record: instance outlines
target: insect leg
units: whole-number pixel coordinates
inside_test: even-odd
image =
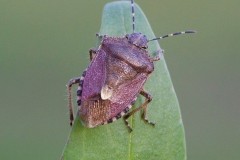
[[[132,132],[132,128],[129,124],[128,120],[127,119],[132,115],[128,115],[128,114],[124,116],[123,117],[124,122],[127,127],[129,132]]]
[[[93,48],[92,47],[89,51],[90,61],[92,61],[92,59],[96,56],[97,52],[96,54],[97,50]]]
[[[160,60],[160,58],[162,55],[164,51],[165,50],[160,49],[158,50],[154,52],[154,53],[157,55],[151,58],[150,57],[150,61],[153,61],[151,62],[156,61]]]
[[[96,33],[96,37],[100,38],[101,39],[105,36],[98,33]]]
[[[149,102],[146,104],[146,107],[143,107],[142,119],[147,123],[153,126],[155,125],[155,123],[150,121],[147,119],[147,114],[146,116],[147,112],[147,104],[151,102],[152,98],[152,96],[148,93],[142,89],[140,93],[142,95],[146,98],[145,102]]]
[[[128,123],[127,119],[134,114],[142,109],[143,109],[143,113],[142,116],[143,120],[149,124],[154,126],[155,125],[154,123],[149,121],[146,116],[147,108],[147,104],[151,102],[152,98],[152,96],[148,93],[142,89],[140,92],[140,94],[144,96],[146,98],[144,103],[139,107],[133,110],[127,114],[123,117],[124,121],[128,128],[131,133],[132,129]]]
[[[80,77],[75,77],[77,78],[74,78],[70,80],[69,81],[66,86],[67,87],[68,99],[68,104],[70,116],[70,124],[72,127],[73,119],[74,121],[73,111],[72,96],[71,89],[72,85],[79,83],[80,83]]]

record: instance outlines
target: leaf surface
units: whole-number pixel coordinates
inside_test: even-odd
[[[83,127],[78,118],[76,119],[63,153],[62,159],[67,160],[110,160],[114,159],[121,160],[186,160],[186,153],[184,129],[182,121],[178,102],[170,77],[163,55],[160,61],[154,62],[155,69],[145,85],[145,90],[151,94],[153,98],[152,102],[148,105],[148,120],[156,122],[155,128],[143,122],[140,117],[140,112],[131,117],[129,120],[133,129],[133,133],[128,133],[128,131],[124,124],[123,120],[121,119],[111,124],[105,125],[90,129]],[[99,33],[100,35],[119,36],[124,36],[132,32],[131,6],[129,1],[120,1],[106,4],[103,12],[101,28]],[[135,12],[136,32],[140,32],[145,34],[150,39],[154,38],[155,36],[144,14],[137,4],[135,6]],[[149,52],[154,54],[154,51],[159,50],[160,47],[157,41],[149,42]],[[137,107],[144,102],[144,97],[139,96],[137,101],[134,107]]]

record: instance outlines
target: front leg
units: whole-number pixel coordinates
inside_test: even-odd
[[[155,56],[150,58],[150,61],[154,62],[152,61],[156,61],[160,60],[160,56],[161,58],[164,52],[164,50],[160,49],[156,51],[153,53],[157,55]]]
[[[97,52],[97,50],[93,48],[92,47],[89,51],[90,61],[92,61],[92,59],[96,56]]]

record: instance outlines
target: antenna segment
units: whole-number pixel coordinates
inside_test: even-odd
[[[134,0],[131,0],[131,6],[132,16],[132,20],[133,34],[135,31],[135,17],[134,4]]]
[[[164,39],[165,38],[174,36],[179,35],[192,33],[196,33],[196,31],[188,30],[187,31],[177,32],[166,35],[160,37],[154,38],[150,40],[148,40],[148,42],[156,40]]]

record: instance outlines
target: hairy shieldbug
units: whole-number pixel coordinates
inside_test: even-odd
[[[156,51],[157,56],[151,57],[147,50],[148,46],[148,42],[155,40],[159,40],[167,37],[189,33],[195,33],[195,31],[186,31],[173,33],[160,37],[148,40],[144,34],[135,32],[135,23],[134,0],[131,0],[132,24],[133,33],[125,35],[124,37],[113,37],[105,35],[96,35],[102,39],[100,46],[96,49],[90,49],[90,58],[91,62],[87,68],[83,73],[81,77],[74,78],[69,81],[67,85],[70,117],[70,125],[72,125],[74,118],[71,91],[72,84],[78,84],[77,94],[78,114],[83,125],[89,128],[93,128],[97,126],[110,123],[122,117],[129,130],[132,131],[132,129],[129,125],[127,119],[138,111],[143,110],[142,119],[149,124],[153,125],[155,124],[148,120],[146,115],[148,102],[149,104],[152,99],[151,95],[143,89],[144,84],[150,75],[154,70],[154,66],[153,62],[160,60],[160,55],[163,50]],[[137,98],[139,94],[145,97],[145,102],[137,108],[131,111],[129,111]]]

